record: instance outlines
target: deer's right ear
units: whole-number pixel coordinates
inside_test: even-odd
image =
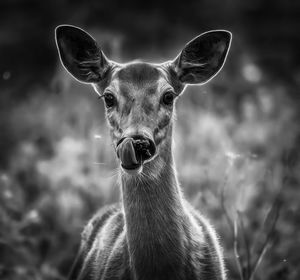
[[[110,67],[110,62],[102,52],[97,43],[88,33],[77,27],[69,25],[61,25],[55,28],[55,39],[61,61],[63,65],[70,74],[79,81],[85,83],[97,83],[102,79],[105,73]]]

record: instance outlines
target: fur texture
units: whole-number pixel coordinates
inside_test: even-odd
[[[56,40],[61,60],[65,68],[78,80],[85,83],[92,83],[94,89],[106,101],[106,117],[115,149],[125,139],[131,139],[135,136],[141,136],[152,142],[156,152],[140,164],[140,173],[120,168],[119,178],[122,196],[122,200],[120,204],[104,208],[92,218],[83,231],[81,247],[69,277],[72,280],[161,280],[165,279],[180,280],[226,280],[221,248],[213,228],[203,216],[191,207],[183,197],[177,178],[172,152],[172,134],[176,100],[183,91],[187,83],[203,83],[211,79],[221,70],[227,55],[231,40],[231,33],[226,31],[215,31],[204,33],[188,43],[175,60],[160,64],[153,64],[141,62],[134,62],[126,64],[119,64],[108,60],[90,35],[77,27],[67,26],[59,26],[56,30]],[[108,96],[111,100],[107,103]]]
[[[221,249],[214,230],[207,220],[189,205],[184,199],[177,181],[171,150],[171,137],[167,137],[168,141],[164,143],[164,152],[146,165],[141,175],[133,177],[120,171],[120,180],[122,192],[122,203],[102,209],[88,224],[83,232],[81,249],[79,255],[69,279],[88,280],[111,279],[153,280],[168,279],[183,280],[202,279],[225,280],[225,273]],[[171,128],[168,134],[172,134]]]

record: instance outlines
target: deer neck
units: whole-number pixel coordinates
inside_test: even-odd
[[[183,206],[181,192],[178,186],[172,152],[172,130],[170,129],[170,134],[161,148],[162,152],[154,159],[150,162],[144,165],[143,174],[135,177],[131,177],[125,174],[121,174],[122,196],[128,246],[130,256],[130,260],[139,279],[144,279],[141,275],[152,275],[153,279],[156,277],[152,274],[158,273],[162,269],[169,269],[174,271],[170,266],[176,266],[175,271],[178,271],[178,266],[181,262],[178,258],[178,250],[182,252],[183,216]]]

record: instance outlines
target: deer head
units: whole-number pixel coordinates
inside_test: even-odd
[[[171,150],[172,124],[172,118],[174,114],[174,106],[177,98],[188,84],[204,84],[214,77],[222,68],[229,50],[232,36],[230,32],[223,30],[209,31],[198,36],[188,43],[174,60],[159,64],[153,64],[142,62],[136,62],[121,64],[109,60],[104,54],[93,37],[81,29],[70,25],[61,25],[56,28],[56,42],[62,64],[71,75],[80,82],[91,84],[100,97],[104,100],[106,111],[106,116],[117,156],[124,171],[134,176],[141,172],[143,168],[154,164],[156,158],[163,158],[169,155],[166,151]]]

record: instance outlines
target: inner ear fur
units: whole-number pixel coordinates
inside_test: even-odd
[[[177,75],[177,77],[183,84],[204,84],[214,77],[222,68],[224,64],[230,47],[232,36],[231,32],[224,30],[214,30],[202,34],[196,37],[188,43],[172,63],[172,66]]]
[[[95,83],[100,81],[110,66],[110,62],[103,53],[93,37],[83,30],[77,27],[69,25],[61,25],[55,28],[55,39],[61,61],[63,65],[70,74],[79,81],[85,83]]]

